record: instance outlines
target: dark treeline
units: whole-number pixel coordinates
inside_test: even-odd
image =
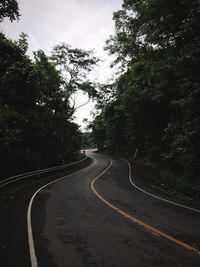
[[[97,63],[97,58],[93,57],[90,51],[86,51],[79,49],[73,49],[69,46],[65,44],[58,45],[53,49],[51,57],[47,57],[42,50],[34,52],[34,59],[30,59],[26,54],[28,48],[27,35],[23,33],[17,41],[13,41],[7,38],[4,33],[0,33],[0,177],[4,178],[11,175],[29,170],[52,166],[76,160],[78,156],[78,152],[80,148],[80,138],[81,134],[76,124],[72,122],[74,113],[77,108],[73,96],[80,88],[91,97],[95,95],[94,86],[87,79],[86,74],[91,71],[93,65]],[[6,16],[11,20],[19,19],[20,16],[17,3],[15,0],[2,1],[0,12],[0,23]]]
[[[95,144],[92,132],[83,132],[81,135],[81,148],[84,149],[92,148],[96,148],[96,144]]]
[[[121,74],[114,84],[102,86],[102,97],[99,101],[99,111],[91,126],[99,149],[133,156],[138,147],[138,156],[160,164],[167,171],[169,176],[177,180],[183,185],[188,185],[197,195],[200,190],[200,103],[200,34],[200,2],[196,0],[189,1],[185,0],[124,0],[122,9],[114,13],[115,29],[115,35],[109,38],[105,49],[116,56],[115,64],[120,65]]]

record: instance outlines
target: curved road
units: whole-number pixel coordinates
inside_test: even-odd
[[[200,220],[200,213],[191,211],[162,201],[145,194],[132,186],[129,180],[129,166],[124,160],[112,159],[112,167],[108,157],[87,151],[88,155],[93,158],[94,162],[91,166],[43,188],[35,197],[31,210],[32,218],[33,240],[38,266],[58,267],[87,266],[138,267],[142,266],[183,267],[200,267],[200,261]],[[191,247],[198,250],[194,251],[190,250]],[[163,232],[167,237],[163,236]]]

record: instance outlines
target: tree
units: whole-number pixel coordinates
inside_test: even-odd
[[[200,4],[198,0],[190,1],[180,0],[176,1],[152,0],[124,0],[121,10],[114,13],[115,29],[115,35],[109,38],[105,49],[111,54],[116,55],[115,64],[121,63],[122,69],[121,76],[113,83],[112,98],[108,101],[101,100],[101,111],[93,122],[98,125],[98,129],[105,128],[101,135],[95,135],[97,139],[112,151],[133,153],[134,149],[139,147],[139,155],[157,163],[161,163],[164,168],[168,169],[171,176],[179,177],[180,182],[189,186],[193,192],[196,184],[196,192],[200,192],[200,170],[198,162],[200,145],[199,127],[200,115],[199,108],[200,80],[198,71],[200,63],[200,39],[199,35],[200,27]],[[120,123],[123,130],[117,128]]]
[[[97,96],[97,92],[96,92],[94,83],[90,82],[88,79],[88,75],[91,71],[96,65],[99,60],[96,57],[92,56],[92,51],[87,51],[80,49],[76,48],[72,48],[68,45],[63,43],[54,47],[51,58],[53,62],[57,65],[60,70],[62,75],[63,87],[66,95],[71,98],[72,105],[70,114],[72,115],[78,108],[88,103],[90,98],[93,98]],[[76,107],[76,103],[77,91],[81,91],[80,90],[88,95],[89,98],[88,101],[80,106]]]
[[[20,35],[18,40],[14,42],[22,51],[25,55],[28,49],[28,35],[23,32],[20,34]]]
[[[95,147],[94,141],[93,139],[92,132],[86,131],[88,132],[85,132],[81,133],[81,149],[86,149]]]
[[[4,18],[8,17],[11,21],[12,22],[14,20],[19,20],[19,16],[20,17],[18,4],[16,0],[1,0],[0,5],[0,21],[1,23],[4,19]]]
[[[62,83],[60,72],[41,49],[34,53],[34,60],[31,60],[25,53],[24,45],[27,39],[23,38],[22,42],[8,40],[1,32],[0,39],[0,154],[1,156],[0,173],[2,177],[38,168],[60,164],[76,159],[80,148],[80,135],[77,125],[71,122],[71,117],[66,111],[70,106],[68,97],[65,95],[61,87]]]

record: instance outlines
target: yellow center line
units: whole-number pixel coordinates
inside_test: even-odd
[[[108,167],[101,173],[95,178],[92,180],[91,184],[91,188],[97,197],[107,205],[121,214],[125,217],[129,219],[133,222],[138,224],[151,231],[179,245],[183,247],[200,255],[200,251],[197,249],[177,239],[170,236],[171,235],[166,234],[159,230],[143,222],[132,216],[120,209],[115,206],[103,198],[96,190],[94,186],[94,184],[96,181],[98,179],[106,172],[109,170],[112,165],[112,161],[110,159],[110,163]]]

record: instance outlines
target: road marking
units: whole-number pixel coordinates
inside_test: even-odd
[[[144,190],[136,185],[133,181],[131,175],[131,168],[130,164],[127,160],[123,160],[128,164],[129,168],[129,179],[131,184],[136,188],[146,194],[150,195],[150,196],[166,202],[180,207],[196,212],[200,213],[200,210],[193,208],[192,208],[188,206],[183,205],[169,200],[159,197]]]
[[[34,200],[34,199],[39,192],[44,188],[52,184],[62,180],[70,177],[89,168],[95,164],[96,162],[95,158],[93,158],[94,160],[94,162],[89,166],[85,168],[75,172],[68,175],[55,180],[43,186],[36,191],[32,197],[29,203],[27,215],[27,222],[28,238],[29,250],[31,265],[33,267],[38,267],[38,262],[35,250],[33,235],[31,220],[31,212],[32,204]]]
[[[39,170],[32,171],[30,172],[24,173],[7,178],[0,181],[0,188],[5,186],[9,184],[14,182],[18,182],[20,180],[33,176],[37,175],[51,172],[63,169],[78,163],[85,161],[87,159],[87,155],[85,158],[79,161],[78,161],[63,165],[55,166],[51,168],[47,168]]]
[[[91,184],[91,188],[95,195],[102,201],[107,205],[125,217],[129,219],[133,222],[138,224],[142,226],[146,229],[149,230],[158,235],[164,237],[169,240],[183,247],[200,255],[200,251],[197,249],[183,242],[172,237],[145,223],[132,216],[120,209],[115,206],[102,197],[96,190],[94,186],[95,183],[97,179],[98,179],[106,172],[110,169],[112,165],[112,161],[110,159],[110,163],[108,167],[100,174],[92,180]]]

